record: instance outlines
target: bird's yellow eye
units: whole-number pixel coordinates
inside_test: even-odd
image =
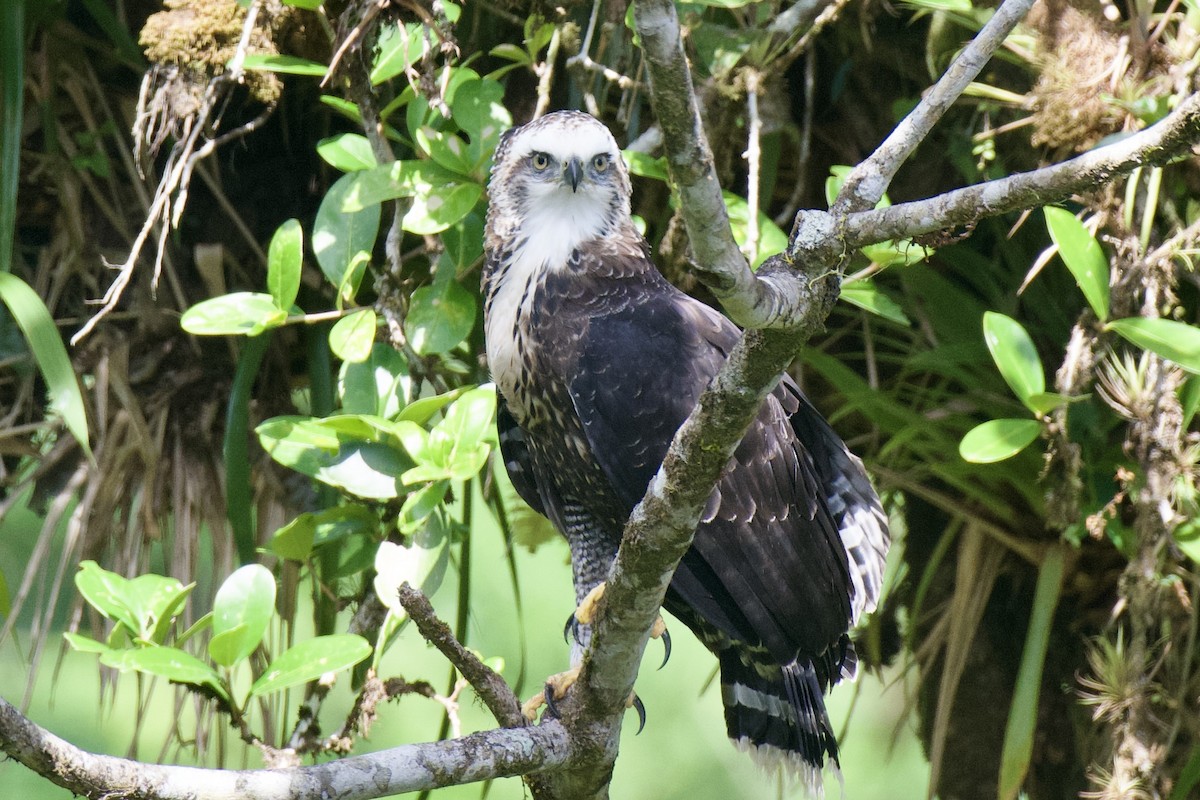
[[[541,152],[537,152],[532,155],[530,161],[535,170],[542,171],[546,170],[550,165],[550,159],[548,155]]]
[[[606,154],[595,155],[592,161],[592,167],[596,172],[601,173],[607,170],[610,163],[609,158]]]

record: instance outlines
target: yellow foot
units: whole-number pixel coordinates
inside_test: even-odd
[[[565,672],[553,675],[547,678],[542,691],[532,697],[522,705],[522,712],[526,719],[532,722],[537,718],[537,711],[541,706],[546,705],[554,715],[558,714],[553,704],[564,697],[567,691],[577,680],[580,672],[579,666]]]
[[[575,620],[578,624],[587,625],[595,621],[598,611],[598,605],[605,592],[606,586],[606,582],[602,582],[597,585],[583,598],[575,612]]]

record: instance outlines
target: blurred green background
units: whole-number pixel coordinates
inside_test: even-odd
[[[670,621],[674,654],[661,671],[662,645],[651,641],[636,688],[648,711],[647,728],[638,736],[633,712],[626,721],[611,795],[622,800],[701,800],[797,797],[804,793],[758,768],[726,740],[718,688],[712,679],[716,662],[680,623]],[[102,686],[96,656],[69,652],[61,660],[55,632],[38,667],[27,714],[42,726],[73,743],[94,752],[176,763],[213,765],[224,752],[226,766],[253,768],[263,765],[258,753],[244,746],[231,729],[214,724],[206,753],[164,745],[174,724],[186,740],[193,730],[193,703],[187,701],[177,710],[174,687],[158,682],[143,713],[145,722],[134,743],[138,682],[132,675]],[[489,516],[476,520],[471,539],[471,593],[468,644],[486,657],[503,656],[505,678],[514,683],[522,669],[518,625],[523,623],[528,641],[522,695],[531,695],[542,677],[567,667],[568,650],[561,633],[573,599],[565,542],[556,540],[532,552],[522,549],[515,554],[525,618],[519,622],[503,538]],[[882,676],[862,675],[856,684],[838,687],[827,702],[843,747],[844,796],[850,800],[888,800],[923,797],[929,769],[905,712],[909,687],[896,668]],[[435,738],[443,716],[442,706],[425,698],[411,695],[383,705],[368,740],[359,742],[355,753]],[[439,691],[446,690],[449,671],[445,661],[409,627],[385,658],[382,676],[430,680]],[[31,513],[16,513],[0,528],[0,566],[14,591],[41,522]],[[21,703],[30,677],[28,621],[23,620],[16,633],[0,646],[0,693],[12,703]],[[12,761],[0,762],[0,796],[26,800],[66,800],[73,796]],[[490,716],[468,689],[460,700],[464,733],[494,727]],[[321,712],[325,733],[335,729],[349,708],[345,674]],[[453,567],[433,600],[442,619],[455,619],[458,575]],[[485,796],[499,800],[516,800],[526,796],[518,778],[493,782]],[[431,797],[441,800],[483,797],[483,787],[475,785],[438,790]],[[828,797],[841,797],[835,778],[826,775]],[[288,695],[292,708],[300,699],[299,691]],[[67,580],[68,603],[74,596],[74,585]]]

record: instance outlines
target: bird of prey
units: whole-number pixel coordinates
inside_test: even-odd
[[[741,334],[719,313],[675,288],[659,274],[631,218],[629,173],[611,132],[587,113],[555,112],[506,132],[497,148],[489,186],[484,275],[486,352],[499,395],[498,418],[500,448],[515,489],[532,508],[548,517],[568,541],[578,604],[603,582],[615,557],[626,521],[658,469],[675,434]],[[765,765],[782,764],[818,790],[825,765],[837,768],[837,744],[822,698],[832,683],[855,675],[856,657],[847,631],[878,602],[889,536],[885,516],[863,467],[789,377],[783,376],[741,442],[708,502],[694,539],[671,582],[664,605],[718,657],[728,737]],[[577,628],[576,662],[589,639],[589,625]]]

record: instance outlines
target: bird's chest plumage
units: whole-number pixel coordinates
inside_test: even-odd
[[[589,323],[608,306],[605,289],[577,272],[540,270],[522,275],[518,263],[499,266],[485,306],[485,324],[489,364],[493,377],[518,425],[523,429],[537,471],[543,480],[551,481],[562,498],[602,511],[617,524],[620,512],[602,470],[590,449],[588,439],[572,398],[572,381],[576,377]]]

